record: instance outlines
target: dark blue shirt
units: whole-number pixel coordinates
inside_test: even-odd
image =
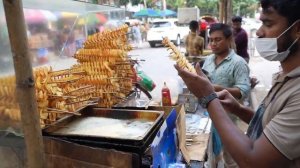
[[[236,53],[245,59],[249,59],[249,55],[247,51],[248,47],[248,38],[247,34],[245,30],[241,28],[240,30],[236,31],[234,31],[234,35],[233,33],[235,39],[236,49]]]

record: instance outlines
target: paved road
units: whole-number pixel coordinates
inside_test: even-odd
[[[142,69],[153,79],[157,86],[151,93],[154,97],[154,101],[161,101],[161,89],[165,80],[171,91],[172,97],[174,102],[177,97],[178,93],[181,91],[182,85],[176,71],[173,66],[175,62],[169,59],[167,50],[163,47],[150,48],[149,43],[143,43],[141,47],[134,50],[129,53],[132,55],[137,55],[137,57],[141,59],[145,59],[145,62],[142,62],[141,65]],[[259,79],[260,83],[256,87],[256,88],[252,90],[252,94],[256,102],[255,106],[260,102],[267,92],[271,85],[272,74],[279,71],[279,62],[271,62],[266,60],[259,56],[257,52],[253,50],[249,65],[251,72],[251,76],[255,76]]]
[[[181,91],[182,86],[180,86],[180,79],[177,74],[177,72],[173,66],[176,63],[168,57],[168,53],[165,47],[161,46],[154,48],[150,48],[149,44],[147,43],[143,43],[141,47],[134,50],[129,53],[131,55],[138,55],[136,56],[140,59],[144,59],[146,61],[141,62],[141,67],[144,72],[150,77],[152,78],[156,85],[156,87],[151,93],[153,97],[153,101],[158,102],[162,101],[161,100],[161,90],[163,86],[163,83],[166,82],[171,92],[172,102],[175,102],[177,98],[179,91]]]

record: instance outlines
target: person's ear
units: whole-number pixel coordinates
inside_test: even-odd
[[[294,23],[294,25],[292,29],[293,29],[291,33],[294,35],[296,35],[297,38],[300,38],[300,19],[295,22],[297,23]]]
[[[297,24],[296,22],[295,28],[296,26],[296,34],[297,38],[300,38],[300,21],[299,19]]]

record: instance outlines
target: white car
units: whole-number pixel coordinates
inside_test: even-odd
[[[161,44],[163,36],[164,37],[168,37],[170,41],[174,42],[174,44],[178,45],[183,41],[184,37],[188,35],[189,31],[189,27],[185,26],[186,27],[178,26],[178,20],[176,19],[160,19],[158,20],[154,20],[150,22],[150,29],[147,34],[147,39],[151,47],[155,47],[156,44]]]

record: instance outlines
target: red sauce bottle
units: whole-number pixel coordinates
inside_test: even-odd
[[[171,98],[170,91],[166,84],[166,82],[164,82],[164,85],[162,89],[162,105],[165,106],[171,106]]]

